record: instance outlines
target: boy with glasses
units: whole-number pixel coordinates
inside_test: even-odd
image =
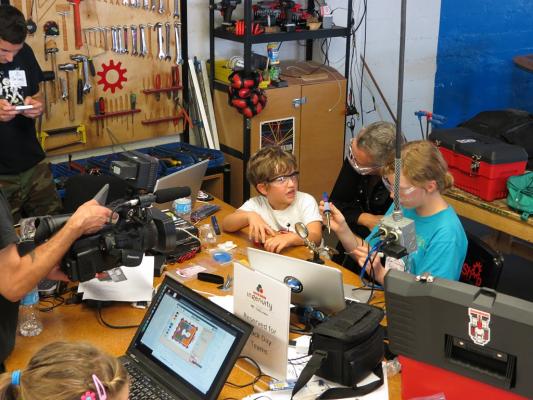
[[[262,243],[267,251],[279,253],[285,248],[304,244],[303,240],[296,234],[294,227],[297,222],[305,223],[309,232],[308,239],[318,245],[321,243],[321,233],[322,221],[316,200],[309,194],[298,191],[298,173],[295,156],[278,146],[269,146],[261,149],[250,158],[247,169],[247,179],[256,189],[260,195],[247,200],[240,208],[223,220],[223,229],[227,232],[234,232],[249,226],[249,238],[257,243]]]

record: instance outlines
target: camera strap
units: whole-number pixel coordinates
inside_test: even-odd
[[[345,387],[326,389],[316,400],[329,399],[334,399],[351,398],[359,396],[363,396],[372,392],[384,384],[384,378],[381,362],[371,371],[380,379],[362,386],[355,385],[351,387]],[[304,387],[311,378],[320,368],[322,364],[327,357],[327,352],[320,350],[316,350],[302,371],[291,393],[291,400],[302,387]]]

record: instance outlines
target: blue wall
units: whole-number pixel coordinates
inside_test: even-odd
[[[523,109],[533,113],[533,72],[524,71],[515,65],[512,60],[513,56],[533,53],[533,0],[442,0],[435,84],[434,112],[448,117],[446,127],[454,126],[481,111],[488,110],[510,108]]]

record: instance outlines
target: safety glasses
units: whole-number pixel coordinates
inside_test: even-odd
[[[348,153],[347,159],[350,164],[355,171],[362,175],[367,175],[372,173],[378,170],[382,166],[363,166],[358,162],[352,149],[353,145],[356,144],[356,138],[352,138],[350,142],[348,148],[347,155]]]
[[[400,185],[399,192],[400,194],[404,195],[408,195],[412,193],[416,190],[416,186],[402,187]],[[382,179],[383,182],[385,187],[392,193],[394,192],[394,185],[389,181],[387,177],[383,176]]]
[[[299,171],[295,171],[290,174],[285,175],[281,175],[270,179],[267,182],[274,185],[278,186],[282,186],[287,185],[289,181],[291,181],[295,184],[298,180],[299,176]]]

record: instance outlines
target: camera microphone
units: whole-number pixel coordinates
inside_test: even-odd
[[[143,195],[139,195],[138,197],[128,201],[125,204],[132,206],[141,205],[141,207],[149,206],[153,203],[162,204],[180,198],[186,197],[191,195],[191,191],[189,187],[175,187],[173,188],[160,189],[153,193]]]

